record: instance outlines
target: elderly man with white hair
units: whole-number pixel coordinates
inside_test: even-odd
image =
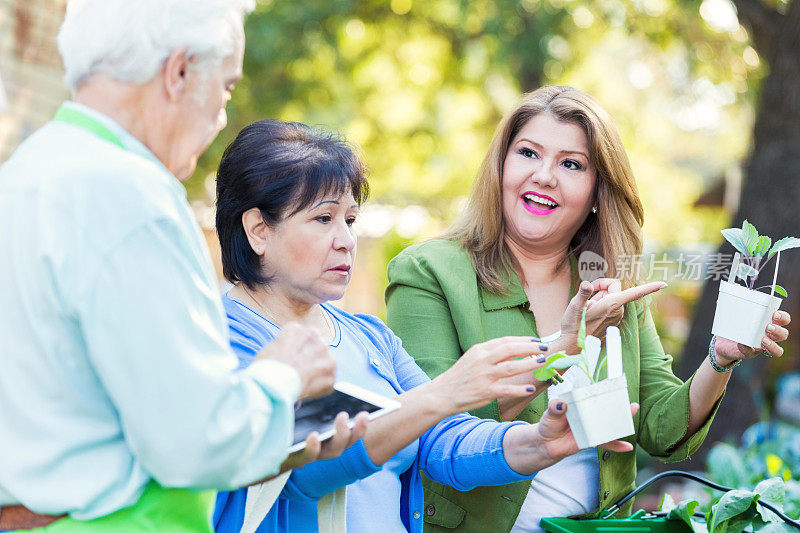
[[[46,525],[46,531],[209,531],[214,493],[200,489],[235,489],[276,474],[287,455],[297,398],[326,393],[333,384],[335,362],[327,347],[310,331],[295,324],[259,355],[259,362],[240,372],[228,342],[228,328],[208,250],[179,182],[192,174],[199,156],[226,124],[226,104],[241,73],[244,44],[243,17],[252,9],[254,0],[76,0],[69,3],[58,43],[74,98],[60,107],[53,120],[25,141],[0,170],[0,400],[0,529],[27,529]],[[297,461],[335,455],[363,434],[363,417],[351,432],[341,418],[335,439],[324,447],[312,436],[308,453]]]

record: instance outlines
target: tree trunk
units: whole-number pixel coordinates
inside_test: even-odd
[[[745,165],[745,180],[739,209],[731,226],[740,226],[744,218],[754,224],[760,233],[771,236],[773,240],[787,236],[800,236],[800,82],[800,0],[791,3],[784,14],[779,14],[756,0],[738,0],[739,15],[754,35],[754,45],[771,70],[763,84],[753,136],[752,151]],[[795,322],[790,329],[790,342],[784,343],[785,353],[782,360],[760,357],[745,362],[735,371],[708,437],[695,462],[706,454],[713,442],[724,439],[738,440],[744,430],[762,417],[768,371],[786,371],[798,367],[798,329],[796,325],[800,320],[800,249],[782,254],[778,281],[790,294],[780,307],[793,314]],[[688,378],[707,354],[718,290],[719,282],[707,282],[697,305],[693,322],[677,372],[682,379]],[[772,269],[768,266],[759,285],[771,284]],[[725,242],[718,252],[733,253],[732,247]],[[759,16],[749,17],[755,7]],[[763,23],[771,24],[769,28],[761,27]]]

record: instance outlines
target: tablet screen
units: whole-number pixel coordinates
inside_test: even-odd
[[[316,431],[321,435],[327,432],[335,430],[334,419],[339,412],[346,412],[352,418],[362,411],[372,413],[381,409],[382,407],[334,389],[334,392],[324,397],[300,401],[295,408],[295,427],[293,445],[302,444],[311,432]]]

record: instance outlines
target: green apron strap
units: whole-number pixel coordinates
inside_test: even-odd
[[[62,105],[56,112],[53,120],[65,122],[86,129],[98,137],[117,145],[121,148],[125,148],[120,139],[107,127],[97,120],[81,112]]]

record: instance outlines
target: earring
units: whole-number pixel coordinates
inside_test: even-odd
[[[592,207],[591,211],[596,214],[598,211],[598,205],[597,207],[596,205]]]
[[[255,247],[254,250],[256,254],[260,254],[261,252],[261,251],[260,247]]]

